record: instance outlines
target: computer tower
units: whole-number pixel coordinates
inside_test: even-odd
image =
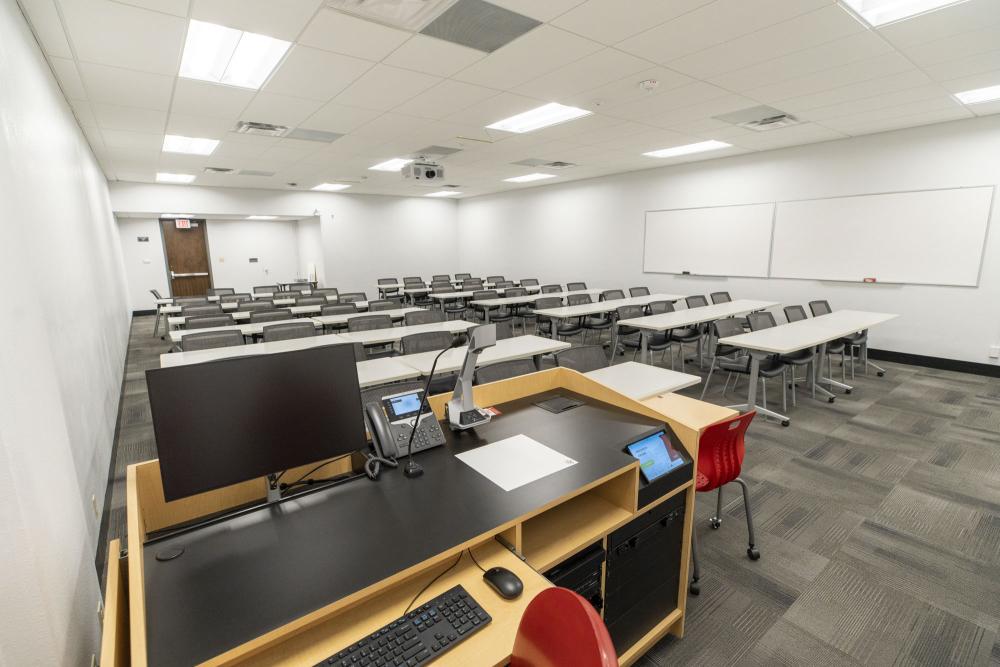
[[[609,535],[606,567],[604,619],[617,651],[623,653],[677,607],[686,493],[682,492],[641,515]]]
[[[605,559],[605,553],[601,542],[597,542],[570,558],[544,573],[545,577],[555,585],[573,590],[586,599],[600,612],[603,606],[603,601],[601,590],[602,563]]]

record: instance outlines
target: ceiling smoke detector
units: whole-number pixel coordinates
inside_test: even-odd
[[[648,79],[639,82],[638,86],[641,90],[649,92],[654,91],[658,87],[659,83],[656,79]]]
[[[714,119],[758,132],[778,129],[802,123],[795,116],[769,106],[763,105],[713,117]]]
[[[289,129],[287,126],[248,121],[240,121],[234,129],[235,133],[275,137],[280,137],[285,135]]]

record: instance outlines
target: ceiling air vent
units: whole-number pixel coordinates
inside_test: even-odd
[[[331,143],[344,135],[342,134],[318,130],[314,130],[302,128],[296,128],[287,134],[284,138],[327,143]]]
[[[575,164],[563,161],[551,161],[543,159],[531,158],[511,163],[518,166],[541,167],[549,169],[565,169],[579,166]]]
[[[289,128],[285,126],[256,122],[244,121],[240,121],[233,130],[237,133],[276,137],[284,136]]]
[[[802,123],[794,116],[772,107],[762,105],[714,117],[715,119],[755,131],[768,131]]]
[[[415,159],[420,158],[441,158],[461,151],[461,149],[435,145],[431,145],[418,150],[406,157]]]
[[[456,1],[454,0],[327,0],[325,6],[369,20],[412,31],[417,31]]]
[[[540,25],[538,21],[482,0],[460,0],[447,9],[420,31],[423,34],[486,52],[491,53]]]
[[[234,172],[234,168],[212,167],[205,167],[203,171],[206,173],[217,174],[229,174]]]
[[[243,169],[238,172],[238,175],[243,176],[253,176],[270,177],[275,175],[275,172],[257,170],[247,169]]]

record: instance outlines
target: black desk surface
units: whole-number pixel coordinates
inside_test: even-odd
[[[312,493],[144,546],[148,660],[151,666],[192,665],[211,658],[520,517],[635,462],[621,448],[663,424],[578,395],[588,404],[556,415],[532,405],[541,395],[498,406],[504,413],[475,433],[453,434],[445,429],[449,444],[417,455],[425,475],[414,479],[404,478],[401,468],[384,470],[379,482],[362,479]],[[578,464],[507,493],[454,457],[456,453],[522,433],[576,460]],[[157,562],[155,554],[173,546],[184,546],[184,554],[173,561]]]

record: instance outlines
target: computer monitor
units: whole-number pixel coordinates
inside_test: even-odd
[[[257,355],[147,371],[147,384],[165,499],[170,501],[356,451],[365,446],[365,433],[353,344],[316,347],[300,351]]]

